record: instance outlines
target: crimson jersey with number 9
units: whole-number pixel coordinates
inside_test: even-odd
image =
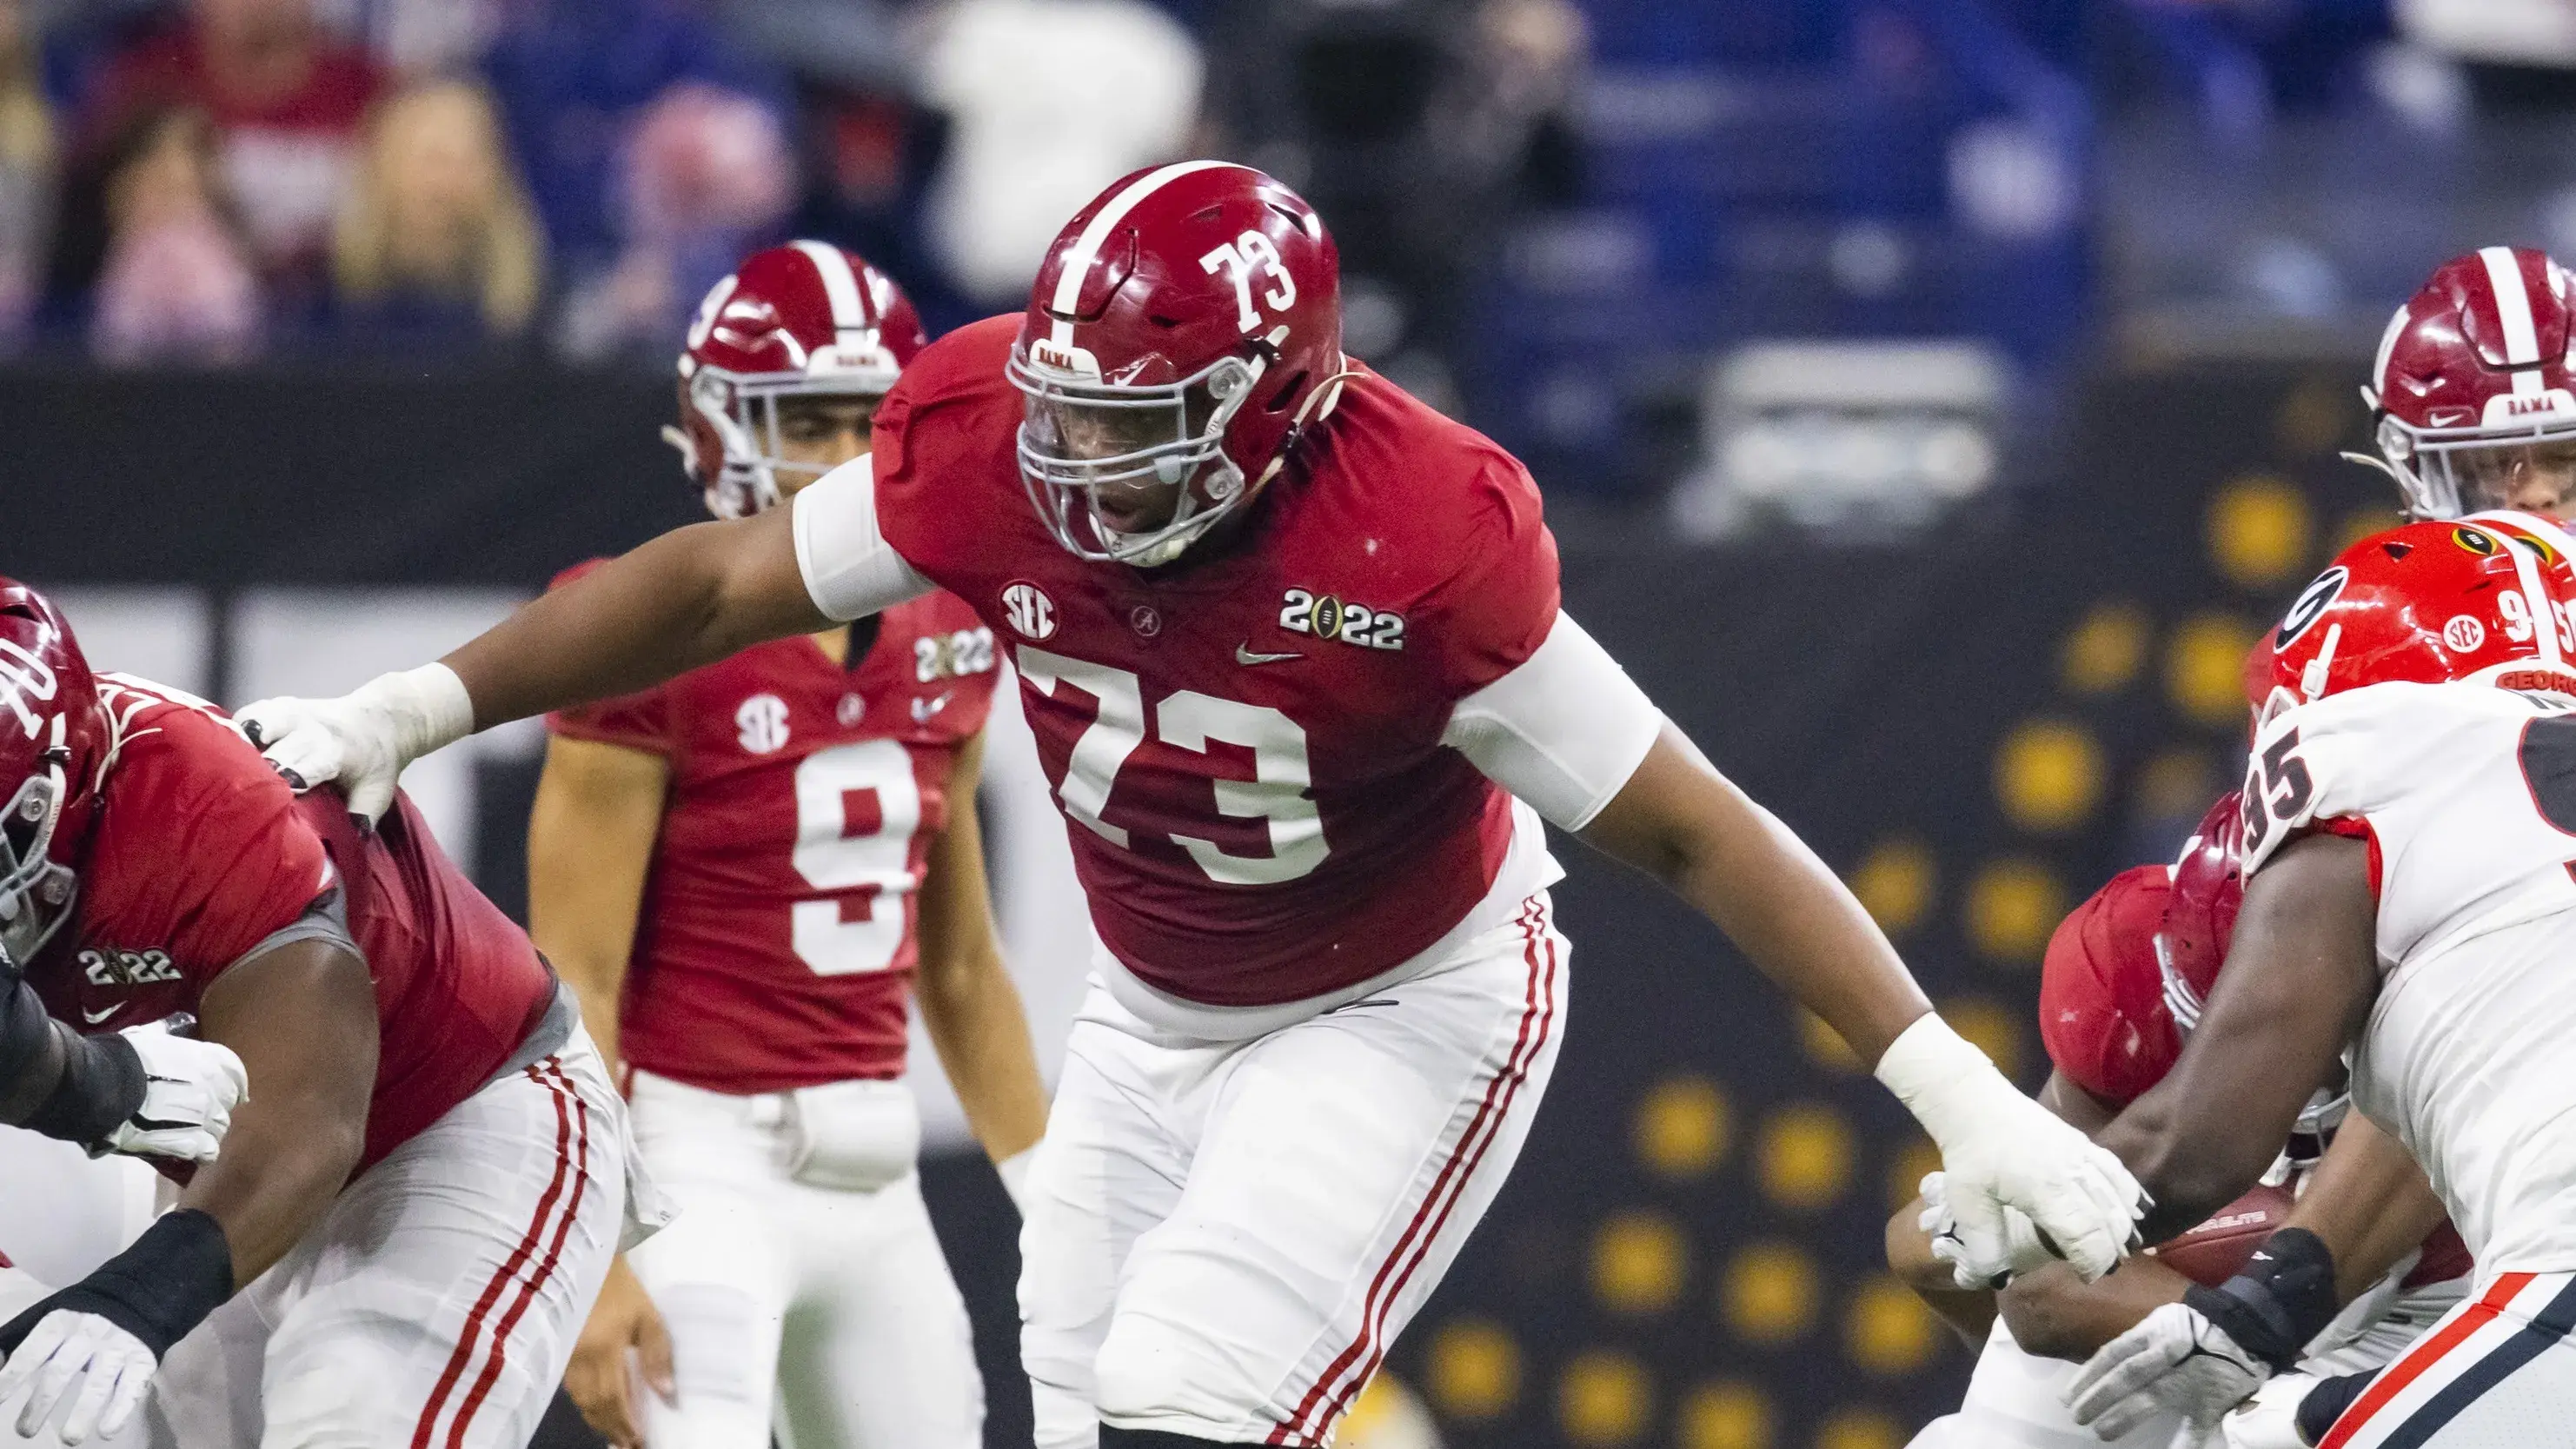
[[[631,1066],[711,1090],[744,1095],[903,1073],[918,902],[929,842],[968,801],[950,800],[947,786],[960,750],[984,726],[997,667],[990,634],[956,598],[935,593],[885,612],[866,654],[835,664],[809,636],[771,641],[642,693],[550,716],[553,733],[659,754],[671,767],[666,806],[642,905],[621,1015],[621,1055]]]

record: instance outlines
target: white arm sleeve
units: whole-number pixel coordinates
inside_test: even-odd
[[[1570,616],[1560,612],[1543,644],[1522,665],[1455,704],[1442,742],[1459,750],[1486,775],[1538,810],[1550,822],[1568,831],[1583,829],[1631,778],[1660,732],[1663,715],[1625,672]]]
[[[793,538],[799,569],[813,603],[828,618],[845,622],[876,613],[930,592],[935,585],[896,553],[879,529],[871,457],[863,456],[836,469],[794,495],[791,501]]]

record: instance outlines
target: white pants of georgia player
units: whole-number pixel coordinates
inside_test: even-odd
[[[617,1244],[626,1211],[625,1111],[582,1031],[558,1053],[492,1082],[350,1183],[303,1240],[170,1351],[145,1416],[158,1449],[523,1449],[551,1400]]]
[[[917,1120],[884,1185],[865,1191],[809,1185],[790,1173],[795,1107],[788,1093],[733,1097],[638,1071],[629,1087],[638,1148],[654,1180],[680,1210],[672,1224],[629,1256],[671,1335],[677,1404],[643,1390],[643,1435],[653,1449],[767,1449],[774,1428],[786,1449],[978,1449],[985,1402],[967,1314],[926,1211],[911,1161],[918,1144]],[[907,1083],[870,1081],[831,1088],[882,1088],[886,1106],[916,1113]]]
[[[1224,1043],[1173,1039],[1138,1020],[1096,983],[1073,1029],[1046,1136],[1030,1174],[1020,1299],[1040,1449],[1093,1446],[1100,1423],[1224,1442],[1321,1446],[1483,1215],[1521,1148],[1555,1062],[1564,1020],[1568,950],[1541,891],[1524,902],[1514,922],[1478,935],[1417,976],[1261,1037]]]
[[[0,1268],[0,1324],[5,1324],[50,1294],[57,1285],[77,1281],[130,1243],[152,1221],[158,1178],[147,1165],[132,1157],[89,1158],[80,1148],[17,1129],[0,1128],[0,1254],[16,1266]],[[49,1427],[30,1440],[15,1440],[7,1427],[0,1427],[0,1443],[23,1449],[60,1449]],[[139,1423],[114,1439],[90,1441],[94,1449],[131,1449],[144,1443]],[[12,1425],[25,1400],[22,1396],[0,1403],[0,1426]]]
[[[2021,1348],[1998,1317],[1980,1355],[1960,1410],[1926,1425],[1909,1449],[2166,1449],[2182,1425],[2178,1414],[2157,1414],[2116,1441],[2105,1441],[2074,1422],[2064,1396],[2079,1364],[2030,1354]],[[2398,1286],[2415,1264],[2412,1255],[2312,1341],[2298,1370],[2323,1379],[2368,1370],[2396,1359],[2427,1328],[2461,1301],[2465,1282],[2453,1279],[2403,1291]]]
[[[2485,1290],[2448,1313],[2381,1373],[2320,1442],[2328,1449],[2565,1449],[2576,1444],[2576,1346],[2567,1341],[2576,1324],[2576,1273],[2498,1273]]]

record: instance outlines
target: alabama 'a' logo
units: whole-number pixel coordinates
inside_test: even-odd
[[[1006,586],[1001,595],[1001,604],[1006,622],[1013,631],[1031,641],[1042,641],[1050,637],[1057,629],[1057,611],[1053,600],[1034,583],[1019,581]]]

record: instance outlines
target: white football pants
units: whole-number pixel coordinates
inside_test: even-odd
[[[1401,984],[1257,1038],[1221,1043],[1173,1038],[1136,1019],[1096,983],[1072,1032],[1047,1134],[1030,1173],[1020,1298],[1040,1449],[1095,1446],[1099,1423],[1219,1441],[1321,1446],[1487,1209],[1521,1148],[1552,1071],[1563,1034],[1569,950],[1542,892],[1527,899],[1514,922],[1482,934]]]
[[[626,1211],[625,1112],[584,1032],[558,1053],[488,1085],[349,1184],[294,1250],[221,1308],[166,1356],[146,1413],[155,1449],[523,1449],[549,1404],[615,1250]]]
[[[2576,1446],[2576,1348],[2567,1338],[2576,1325],[2576,1273],[2500,1273],[2482,1293],[2456,1307],[2381,1373],[2320,1441],[2320,1449],[2548,1449]]]
[[[767,1449],[774,1428],[784,1449],[980,1449],[984,1394],[966,1311],[921,1198],[918,1175],[906,1165],[872,1192],[823,1187],[796,1180],[790,1170],[796,1130],[788,1094],[732,1097],[638,1071],[629,1087],[638,1148],[654,1180],[680,1211],[672,1223],[628,1258],[672,1336],[676,1405],[643,1388],[643,1434],[653,1449]],[[911,1111],[907,1085],[868,1083],[888,1089]]]
[[[79,1280],[132,1242],[154,1217],[157,1175],[137,1158],[114,1156],[92,1160],[78,1147],[14,1128],[0,1128],[0,1255],[16,1265],[0,1268],[0,1324],[11,1320],[64,1284]],[[0,1444],[26,1449],[60,1449],[50,1430],[28,1441],[16,1438],[12,1426],[24,1403],[23,1396],[0,1404]],[[112,1440],[92,1440],[93,1449],[129,1449],[144,1442],[139,1422]]]

